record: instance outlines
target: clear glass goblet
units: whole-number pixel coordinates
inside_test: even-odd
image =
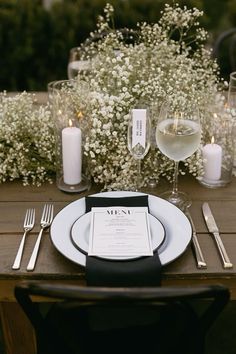
[[[229,110],[234,122],[233,125],[233,134],[235,137],[236,129],[236,71],[230,74],[230,78],[228,91],[227,106]],[[234,160],[233,165],[235,171],[236,168],[236,144],[233,145],[235,145],[234,154]]]
[[[73,79],[77,78],[79,74],[82,75],[86,75],[86,73],[90,71],[90,64],[91,64],[89,59],[85,57],[85,54],[81,47],[75,47],[70,49],[69,58],[67,70],[67,74],[69,79]]]
[[[141,161],[145,156],[148,152],[150,147],[151,125],[150,121],[149,112],[147,109],[142,109],[137,108],[130,111],[130,118],[128,124],[127,138],[128,144],[128,148],[130,152],[133,157],[137,162],[137,173],[136,186],[135,191],[139,191],[143,185],[141,171]]]
[[[232,72],[230,75],[229,87],[228,92],[228,106],[231,112],[232,116],[236,119],[236,72]]]
[[[198,107],[194,103],[187,101],[189,102],[182,103],[166,101],[162,105],[158,119],[156,130],[156,142],[159,149],[166,156],[174,161],[175,165],[174,169],[173,186],[172,190],[164,192],[161,197],[167,200],[181,209],[183,209],[191,202],[189,197],[186,193],[178,191],[178,172],[179,162],[191,156],[198,148],[200,144],[201,136],[200,120]]]

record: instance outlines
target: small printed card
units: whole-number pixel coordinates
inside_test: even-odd
[[[139,144],[145,149],[146,145],[146,127],[147,113],[146,109],[133,109],[132,112],[133,127],[132,134],[132,148]]]
[[[149,256],[153,255],[153,251],[151,237],[148,212],[148,207],[94,207],[91,211],[92,215],[91,220],[88,255],[105,256]]]

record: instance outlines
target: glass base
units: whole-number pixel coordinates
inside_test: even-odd
[[[157,184],[156,180],[154,178],[150,178],[152,179],[149,179],[148,183],[148,187],[152,188],[156,188]]]
[[[214,188],[223,187],[224,187],[232,181],[233,172],[232,167],[230,167],[227,169],[223,167],[222,166],[221,172],[221,176],[218,180],[214,180],[205,178],[205,176],[197,178],[200,184],[201,184],[206,187],[214,189]]]
[[[91,183],[89,179],[83,175],[80,183],[73,185],[69,185],[64,183],[64,180],[62,175],[57,181],[57,187],[61,190],[65,192],[72,193],[79,193],[90,189],[91,185]]]
[[[168,201],[183,211],[184,211],[189,207],[190,207],[192,202],[191,201],[188,194],[183,192],[172,193],[174,192],[172,191],[167,191],[159,195],[162,198]]]
[[[206,179],[202,178],[204,179],[199,180],[199,183],[206,187],[214,189],[215,188],[222,187],[226,186],[227,182],[220,180],[216,180],[218,181]]]

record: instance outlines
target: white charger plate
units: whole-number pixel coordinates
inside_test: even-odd
[[[90,226],[91,220],[91,212],[88,212],[76,220],[71,229],[71,239],[74,244],[82,253],[86,254],[88,253],[89,243]],[[153,216],[154,215],[149,214],[149,220],[151,236],[153,251],[154,251],[163,243],[165,236],[165,231],[163,226],[159,220]],[[121,256],[106,256],[102,257],[100,256],[99,258],[118,260],[121,260],[139,258],[136,256],[123,257]]]
[[[166,235],[163,243],[158,250],[158,252],[161,264],[165,265],[173,261],[184,253],[192,237],[192,229],[189,220],[182,211],[175,206],[163,199],[152,195],[148,195],[149,212],[163,224]],[[52,223],[50,230],[51,240],[57,250],[68,259],[80,265],[85,266],[86,262],[86,255],[79,251],[72,243],[70,234],[72,226],[77,219],[85,213],[85,198],[81,198],[71,203],[64,208],[57,214]],[[92,195],[98,197],[124,197],[141,195],[145,195],[145,193],[122,191],[114,191],[112,192],[105,192]]]

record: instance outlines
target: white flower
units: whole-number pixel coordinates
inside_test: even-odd
[[[52,178],[55,173],[55,150],[54,127],[48,106],[36,108],[34,105],[35,99],[33,95],[24,92],[13,97],[8,97],[5,92],[0,95],[0,182],[4,182],[7,180],[13,180],[16,178],[22,178],[24,185],[32,184],[39,185],[46,181],[52,182]]]
[[[207,36],[206,31],[199,26],[199,18],[203,13],[197,9],[166,4],[158,24],[141,23],[131,34],[138,40],[133,44],[126,43],[126,32],[115,30],[113,24],[113,7],[108,3],[104,10],[104,16],[100,16],[97,26],[97,31],[91,34],[91,41],[86,42],[84,55],[91,58],[91,71],[85,75],[81,74],[81,78],[89,83],[90,93],[86,101],[84,127],[85,131],[84,152],[89,163],[91,174],[95,182],[103,184],[105,189],[129,189],[134,186],[137,175],[137,166],[127,147],[127,128],[130,110],[141,105],[147,106],[150,110],[154,133],[160,105],[167,96],[175,103],[179,101],[183,106],[186,101],[193,100],[199,105],[202,129],[202,141],[206,140],[212,129],[220,130],[222,125],[222,117],[213,121],[213,117],[206,109],[210,104],[223,105],[222,94],[216,97],[219,86],[223,86],[218,76],[219,69],[216,62],[211,59],[211,51],[205,49],[203,44]],[[25,93],[19,97],[10,99],[2,94],[0,104],[0,181],[22,177],[24,184],[33,183],[37,184],[50,179],[51,172],[55,170],[54,142],[52,120],[47,108],[33,109],[32,99]],[[156,146],[154,137],[149,151],[142,162],[142,180],[146,186],[150,178],[158,182],[161,177],[172,180],[174,163],[163,155]],[[188,172],[199,178],[203,171],[200,150],[180,165],[180,174]],[[92,41],[100,36],[99,41]]]
[[[105,10],[105,16],[99,21],[97,34],[101,33],[102,29],[106,28],[107,35],[103,37],[95,44],[91,41],[87,51],[93,53],[91,74],[83,78],[91,83],[91,99],[87,106],[87,116],[91,118],[91,129],[86,141],[86,151],[92,158],[91,174],[95,181],[104,184],[104,189],[131,189],[135,182],[137,174],[136,163],[131,156],[127,147],[127,127],[130,109],[141,104],[149,107],[154,131],[161,103],[168,96],[173,102],[177,101],[183,104],[188,100],[193,100],[198,103],[201,113],[204,139],[207,131],[211,125],[211,117],[204,112],[205,107],[214,101],[218,88],[219,79],[217,75],[218,69],[216,64],[211,58],[211,52],[205,49],[202,44],[206,39],[207,34],[205,30],[199,27],[199,18],[203,13],[195,8],[191,9],[181,8],[178,4],[172,5],[165,5],[160,21],[155,24],[137,24],[138,41],[132,45],[126,43],[124,34],[109,27],[113,22],[113,8],[107,3]],[[161,154],[153,142],[152,147],[142,163],[142,177],[145,185],[150,178],[155,178],[157,182],[162,175],[170,181],[173,174],[173,162]],[[202,161],[200,153],[197,152],[181,165],[180,173],[184,174],[187,170],[195,176],[200,176],[202,172]],[[97,125],[99,120],[102,125]],[[195,50],[192,48],[193,41]],[[219,98],[217,102],[222,102]]]

